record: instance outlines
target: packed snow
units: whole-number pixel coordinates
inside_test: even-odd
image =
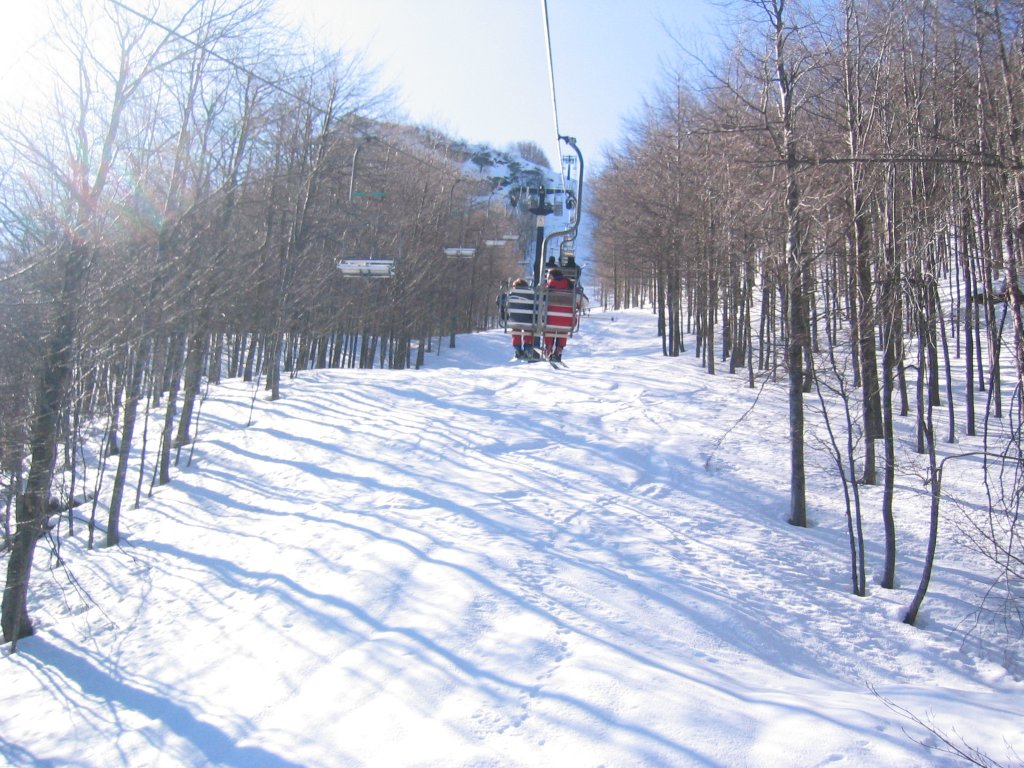
[[[235,379],[211,389],[202,407],[197,444],[182,451],[172,482],[149,493],[148,470],[141,508],[124,510],[122,546],[86,551],[83,525],[60,541],[61,565],[41,542],[32,588],[31,611],[39,631],[1,659],[0,758],[12,766],[559,766],[959,766],[931,729],[1010,765],[1024,753],[1024,690],[1013,645],[979,623],[975,607],[991,576],[955,534],[955,512],[945,516],[939,564],[917,629],[899,621],[920,577],[927,522],[926,488],[902,473],[899,494],[899,589],[881,590],[880,489],[866,488],[869,595],[852,595],[843,497],[829,456],[812,443],[809,458],[809,528],[790,527],[785,381],[748,387],[745,373],[708,375],[692,355],[664,358],[649,310],[595,312],[568,345],[565,371],[543,363],[512,363],[509,337],[498,331],[474,334],[432,352],[423,371],[306,370],[284,384],[282,400],[269,403],[262,389]],[[950,471],[949,488],[975,481]]]

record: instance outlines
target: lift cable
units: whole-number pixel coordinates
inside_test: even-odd
[[[556,144],[556,154],[563,193],[566,188],[566,181],[563,167],[561,161],[561,148],[560,141],[562,137],[559,124],[554,71],[548,10],[547,0],[541,0],[543,18],[545,30],[545,39],[549,78]]]
[[[198,50],[207,54],[239,72],[246,75],[304,106],[322,115],[327,115],[327,111],[308,98],[291,91],[279,83],[261,75],[249,67],[219,53],[203,43],[192,39],[186,34],[159,21],[153,16],[138,10],[119,0],[107,0],[110,4],[141,19]],[[448,173],[452,169],[439,166],[417,155],[386,139],[373,135],[373,140],[396,152],[439,172]],[[353,111],[347,114],[359,116],[357,112]]]

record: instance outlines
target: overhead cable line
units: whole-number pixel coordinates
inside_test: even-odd
[[[189,37],[185,34],[159,21],[151,15],[142,12],[118,0],[107,0],[110,4],[151,24],[192,47],[207,54],[230,67],[269,87],[324,116],[328,114],[327,110],[308,99],[259,74],[252,69],[220,54],[206,45]],[[374,140],[389,148],[441,173],[446,173],[452,170],[438,166],[378,136],[372,136]],[[348,113],[354,116],[355,112]]]
[[[563,192],[567,186],[561,160],[561,148],[560,141],[562,137],[559,124],[554,71],[547,0],[541,0],[549,78],[556,144],[556,155]]]

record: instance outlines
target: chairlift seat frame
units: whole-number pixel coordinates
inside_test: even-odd
[[[336,266],[343,276],[350,277],[392,278],[395,273],[395,264],[393,260],[379,259],[343,259],[338,262]]]
[[[505,331],[529,334],[535,337],[569,338],[579,326],[579,305],[577,293],[572,289],[557,289],[542,287],[537,289],[531,288],[511,288],[507,294]]]

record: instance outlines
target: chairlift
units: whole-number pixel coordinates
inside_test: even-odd
[[[518,332],[533,336],[536,345],[545,337],[555,339],[568,339],[578,329],[581,311],[583,307],[581,294],[573,289],[556,289],[543,286],[535,288],[525,287],[509,289],[506,294],[504,320],[504,331],[509,332]]]
[[[342,259],[336,265],[343,276],[350,277],[389,278],[394,277],[395,271],[394,260],[378,259]]]

